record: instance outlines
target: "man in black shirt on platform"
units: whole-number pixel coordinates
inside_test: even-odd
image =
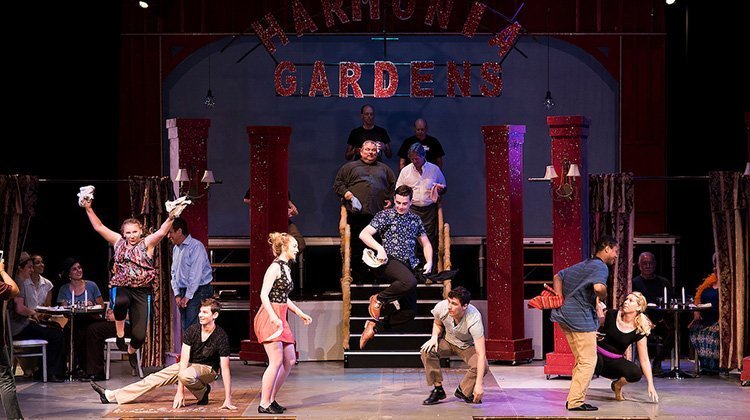
[[[667,301],[673,297],[672,285],[669,280],[664,277],[655,274],[656,265],[655,256],[650,252],[644,252],[639,255],[638,263],[640,274],[632,279],[632,290],[642,293],[649,303],[657,303],[659,299],[663,299],[665,288],[667,291]],[[651,352],[654,356],[652,366],[652,370],[656,375],[662,371],[661,365],[663,360],[671,357],[671,351],[674,346],[674,329],[673,324],[660,313],[652,311],[647,314],[655,326],[651,331],[651,337],[649,344],[658,342],[652,338],[659,338],[661,342],[661,346],[657,351]],[[668,305],[668,301],[663,303]]]
[[[345,159],[349,161],[360,159],[360,150],[365,140],[370,140],[376,143],[378,149],[377,160],[382,161],[383,152],[388,159],[392,156],[390,145],[390,137],[385,129],[374,124],[374,118],[375,112],[373,106],[366,104],[361,109],[362,126],[352,130],[348,138],[345,154]]]
[[[185,405],[183,389],[188,388],[198,400],[197,405],[207,405],[212,382],[218,378],[220,367],[224,388],[225,398],[221,408],[236,409],[231,400],[231,380],[229,359],[230,351],[228,337],[224,330],[214,323],[220,311],[220,304],[212,298],[202,300],[199,315],[199,324],[192,325],[184,333],[180,361],[147,377],[140,381],[119,389],[109,390],[92,381],[91,386],[98,393],[103,404],[114,403],[123,404],[131,402],[140,396],[156,388],[177,383],[177,389],[173,403],[174,409]]]
[[[412,145],[416,143],[420,143],[426,152],[426,160],[431,163],[437,165],[442,171],[443,165],[443,159],[445,153],[440,142],[434,137],[427,134],[428,129],[428,125],[425,119],[420,118],[415,121],[414,126],[415,135],[405,139],[399,149],[398,154],[400,159],[399,164],[399,169],[401,170],[410,163],[409,155],[409,150]]]

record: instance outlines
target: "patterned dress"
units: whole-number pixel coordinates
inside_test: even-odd
[[[147,253],[147,248],[144,240],[142,240],[132,247],[128,247],[125,239],[121,238],[114,244],[114,260],[113,275],[110,281],[110,287],[118,286],[137,287],[151,287],[152,283],[156,277],[156,271],[153,257],[149,257]]]
[[[273,308],[274,312],[282,322],[281,328],[276,327],[271,323],[271,319],[264,306],[260,307],[254,319],[254,330],[258,341],[262,343],[271,342],[280,342],[294,344],[295,340],[288,324],[287,319],[288,306],[287,303],[289,294],[293,289],[293,285],[288,262],[276,259],[273,263],[278,264],[280,269],[280,275],[275,281],[269,293],[269,299]]]

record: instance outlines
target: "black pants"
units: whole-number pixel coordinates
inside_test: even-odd
[[[19,419],[23,418],[19,405],[16,392],[15,380],[8,354],[5,345],[0,345],[0,400],[3,406],[5,414],[8,419]],[[0,321],[5,322],[5,320],[0,315]]]
[[[438,236],[438,205],[435,203],[423,207],[412,205],[409,210],[419,216],[424,226],[428,238],[432,246],[433,262],[433,272],[436,272],[437,264],[437,258],[439,241]],[[416,254],[424,264],[426,261],[421,244],[418,240],[415,249]]]
[[[673,323],[666,319],[661,319],[657,321],[651,320],[655,323],[655,327],[651,330],[651,334],[649,337],[649,343],[656,342],[655,338],[659,338],[661,342],[661,346],[653,354],[654,361],[661,361],[666,359],[670,359],[672,350],[674,346],[674,327]]]
[[[368,226],[374,216],[369,214],[353,213],[349,212],[347,216],[347,220],[350,226],[351,236],[351,267],[352,281],[355,283],[371,283],[373,276],[368,266],[362,260],[362,253],[366,246],[359,238],[359,234],[364,228]]]
[[[41,325],[34,322],[30,322],[21,332],[12,337],[17,340],[32,339],[42,339],[47,341],[47,371],[48,375],[55,375],[61,377],[65,375],[66,356],[65,347],[65,338],[63,330],[60,328],[52,326]]]
[[[376,277],[391,282],[391,285],[378,294],[378,300],[384,303],[383,310],[383,321],[377,323],[376,329],[380,329],[389,330],[396,326],[404,324],[414,319],[417,312],[417,280],[412,270],[400,261],[390,258],[386,264],[376,269],[375,272]],[[397,301],[399,305],[399,309],[393,311],[394,306],[389,303]]]
[[[623,357],[613,359],[598,353],[597,356],[597,362],[594,373],[609,379],[616,380],[623,377],[630,383],[638,382],[642,376],[642,371],[639,366]]]
[[[99,376],[104,375],[105,371],[104,366],[104,347],[106,339],[116,336],[116,330],[115,323],[111,321],[101,320],[97,322],[90,324],[86,330],[85,341],[86,344],[85,357],[79,360],[85,360],[85,371],[88,376],[95,375]],[[125,329],[125,336],[130,336],[130,325],[126,322]]]
[[[129,315],[132,335],[130,344],[134,349],[138,349],[143,345],[145,341],[150,312],[151,295],[152,289],[144,287],[137,288],[122,286],[117,286],[110,289],[110,302],[114,302],[113,311],[115,320],[122,321]]]

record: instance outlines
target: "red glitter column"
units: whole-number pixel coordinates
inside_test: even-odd
[[[176,118],[166,120],[167,135],[169,140],[170,166],[169,174],[172,180],[176,177],[178,169],[182,168],[187,170],[191,185],[199,185],[204,172],[207,168],[207,142],[210,119],[188,119]],[[181,216],[188,224],[191,235],[206,246],[208,242],[208,202],[207,197],[193,200],[193,204],[186,207]],[[172,324],[171,328],[174,345],[173,350],[176,354],[180,354],[181,344],[181,326],[178,308],[172,307]],[[174,183],[176,195],[180,193],[178,184]],[[166,361],[171,361],[169,354]]]
[[[523,144],[526,127],[522,125],[482,126],[486,154],[487,240],[487,308],[488,323],[485,333],[488,359],[506,361],[527,361],[533,358],[532,340],[524,337],[523,276],[523,194],[522,185],[523,163]]]
[[[207,142],[210,119],[188,119],[176,118],[166,120],[166,125],[170,147],[170,178],[175,179],[178,169],[187,169],[191,186],[198,185],[198,195],[204,190],[200,182],[207,167]],[[187,221],[192,236],[206,245],[208,241],[208,200],[205,196],[195,200],[182,212],[181,217]]]
[[[557,273],[562,269],[575,264],[588,257],[589,244],[588,225],[588,175],[586,159],[586,141],[589,131],[590,119],[582,116],[552,116],[546,118],[550,129],[552,162],[558,177],[553,180],[552,192],[553,216],[553,273]],[[554,352],[546,354],[545,375],[571,376],[575,361],[564,334],[556,322],[554,328]],[[568,164],[577,164],[581,175],[580,178],[570,178],[574,194],[567,198],[558,193],[558,189],[565,178]]]
[[[268,241],[269,234],[274,231],[283,232],[287,231],[288,185],[288,147],[292,130],[291,127],[273,126],[251,126],[247,128],[250,145],[250,221],[250,317],[249,340],[243,340],[241,344],[240,359],[244,361],[265,361],[267,357],[262,345],[258,342],[253,329],[253,319],[260,306],[260,292],[264,275],[273,258]]]

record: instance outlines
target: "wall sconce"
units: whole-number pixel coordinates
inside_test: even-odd
[[[567,160],[564,160],[562,169],[565,175],[561,178],[559,177],[555,170],[553,165],[546,166],[545,174],[543,178],[528,178],[529,181],[536,182],[540,182],[544,181],[549,182],[552,189],[551,190],[557,197],[570,200],[574,199],[577,186],[575,183],[575,179],[581,176],[578,164],[571,163]],[[555,181],[558,177],[560,181]]]
[[[750,176],[750,162],[747,162],[746,165],[745,170],[743,174],[743,176]]]
[[[189,173],[188,170],[184,168],[179,168],[173,181],[179,183],[179,196],[185,196],[186,194],[189,199],[194,200],[202,197],[207,194],[210,187],[213,184],[221,183],[221,181],[216,181],[212,170],[204,170],[200,182],[193,181],[198,179],[199,171],[197,168],[192,168],[192,177]],[[202,190],[199,187],[201,183],[205,184]]]

